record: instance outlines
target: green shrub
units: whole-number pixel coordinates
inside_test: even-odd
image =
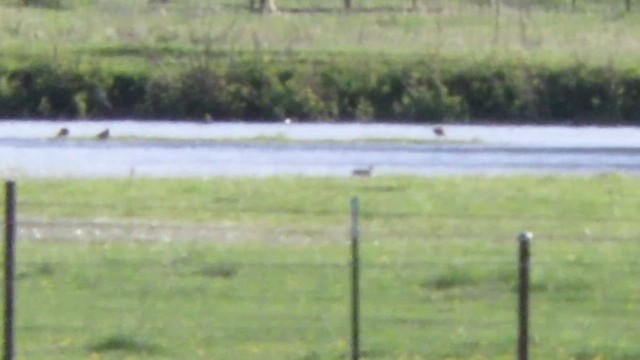
[[[512,119],[530,115],[529,99],[527,95],[527,90],[530,80],[521,73],[523,69],[505,64],[492,65],[489,59],[472,67],[464,67],[459,71],[452,74],[445,82],[451,93],[460,98],[469,117],[484,119]]]
[[[16,69],[0,69],[0,118],[37,118],[118,117],[172,119],[214,119],[281,120],[288,117],[304,120],[361,120],[431,122],[454,121],[533,122],[537,123],[570,122],[577,124],[635,124],[640,118],[640,71],[630,68],[587,65],[578,62],[561,66],[521,62],[506,62],[488,58],[467,62],[435,57],[416,60],[401,59],[367,63],[358,57],[341,56],[333,59],[311,62],[306,59],[241,58],[188,66],[179,70],[166,69],[161,72],[127,73],[97,68],[88,71],[59,65],[25,65]]]
[[[438,121],[447,118],[459,118],[464,113],[463,109],[463,105],[460,97],[450,95],[448,90],[445,85],[441,82],[437,74],[417,75],[411,73],[408,77],[406,90],[402,97],[402,101],[399,110],[401,117],[408,120],[429,122],[433,120]]]
[[[149,80],[146,76],[141,75],[117,74],[112,77],[107,91],[107,95],[113,107],[117,112],[113,115],[122,116],[127,116],[138,112],[144,105],[146,94],[146,85]]]
[[[350,63],[334,62],[327,65],[318,70],[322,97],[325,102],[329,103],[332,110],[328,116],[342,120],[351,120],[358,117],[358,110],[361,106],[360,103],[366,100],[366,96],[374,83],[373,67],[365,63],[359,61],[355,61]]]
[[[619,103],[619,114],[622,119],[640,119],[640,100],[640,73],[637,71],[626,71],[626,72],[619,74],[619,82],[616,95]]]
[[[158,76],[150,79],[145,87],[144,96],[144,100],[142,110],[142,117],[149,118],[167,119],[184,117],[184,108],[186,105],[182,103],[180,94],[181,88],[179,85],[182,80],[176,76]]]
[[[182,74],[177,82],[179,87],[176,102],[181,109],[179,116],[191,118],[203,118],[207,117],[222,118],[226,118],[232,115],[230,109],[232,106],[226,94],[229,90],[224,76],[209,68],[195,68],[188,70]]]
[[[590,68],[585,65],[579,64],[568,67],[557,69],[541,69],[538,75],[540,85],[536,90],[536,97],[539,101],[537,105],[541,112],[541,116],[546,118],[575,119],[583,118],[588,119],[616,119],[620,117],[619,94],[617,94],[617,83],[615,71],[603,68]]]
[[[2,115],[6,117],[51,118],[73,118],[79,116],[81,108],[75,97],[77,91],[82,85],[82,77],[72,73],[66,73],[60,69],[47,66],[34,66],[13,71],[5,75],[2,91]]]

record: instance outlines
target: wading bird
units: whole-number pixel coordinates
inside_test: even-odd
[[[373,173],[373,165],[369,165],[368,167],[364,168],[357,168],[352,171],[352,176],[357,177],[371,177]]]
[[[443,128],[441,126],[437,126],[433,128],[433,130],[434,134],[439,137],[445,136],[445,132]]]
[[[99,133],[96,137],[101,140],[105,140],[109,138],[110,137],[110,133],[109,129],[105,129],[105,130]]]
[[[69,134],[69,130],[66,128],[61,128],[57,134],[56,137],[59,138],[67,137]]]

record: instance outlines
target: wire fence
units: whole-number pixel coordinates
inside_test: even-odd
[[[198,17],[205,16],[214,16],[226,13],[247,13],[267,11],[271,12],[300,13],[343,12],[397,12],[427,14],[474,14],[487,13],[494,14],[498,11],[506,10],[577,12],[591,11],[602,12],[633,11],[637,9],[632,0],[617,0],[613,1],[597,0],[545,0],[541,1],[521,0],[514,1],[504,0],[341,0],[324,1],[318,0],[119,0],[115,1],[99,0],[84,1],[70,0],[5,0],[0,5],[41,9],[65,10],[74,9],[95,9],[115,15],[138,15],[149,11],[166,17],[172,12],[194,15],[199,11]]]
[[[103,198],[64,202],[37,198],[27,193],[17,202],[16,293],[16,358],[78,359],[110,357],[232,359],[318,359],[353,358],[353,269],[348,199],[344,200],[343,214],[311,204],[308,209],[294,209],[276,201],[268,204],[251,202],[233,205],[224,197],[201,202],[171,204],[153,199],[132,198],[106,203]],[[531,245],[530,316],[530,350],[533,358],[632,358],[640,356],[637,340],[640,291],[636,278],[640,265],[637,259],[639,226],[617,209],[622,197],[611,196],[611,216],[581,216],[556,212],[533,214],[513,212],[480,215],[471,208],[457,213],[398,211],[382,203],[363,202],[359,216],[359,282],[358,355],[362,358],[512,358],[517,354],[518,250],[515,234],[527,227],[537,234]],[[189,211],[188,220],[174,214]]]
[[[370,0],[334,0],[330,1],[312,0],[164,0],[136,0],[116,1],[94,0],[92,4],[114,9],[127,5],[134,8],[143,8],[147,6],[155,6],[211,9],[245,11],[258,11],[265,7],[273,6],[280,11],[292,11],[297,12],[325,10],[387,10],[438,12],[445,10],[450,11],[462,11],[490,9],[497,6],[502,6],[506,8],[536,8],[548,10],[580,10],[596,8],[605,9],[634,10],[633,1],[629,0],[617,0],[613,1],[597,0],[545,0],[541,1],[521,0],[512,1],[506,0]],[[23,4],[40,6],[42,1],[34,0],[23,1]],[[49,1],[50,6],[63,5],[65,0]]]
[[[199,63],[204,55],[231,60],[237,52],[269,51],[287,56],[299,51],[385,50],[406,54],[408,50],[412,52],[453,55],[462,53],[477,54],[488,49],[518,49],[543,54],[547,52],[598,59],[605,52],[616,58],[632,52],[637,48],[634,23],[625,19],[625,14],[637,12],[631,1],[567,0],[528,1],[432,0],[381,0],[353,1],[349,11],[355,16],[345,16],[345,1],[291,0],[276,0],[278,10],[283,16],[259,16],[256,10],[260,1],[239,0],[213,1],[170,1],[126,0],[114,1],[30,0],[28,8],[0,2],[0,16],[3,20],[0,35],[7,47],[18,53],[50,53],[53,46],[55,57],[73,56],[70,49],[85,55],[108,57],[136,56],[152,65],[171,64],[178,59]]]
[[[69,0],[46,1],[38,0],[12,2],[28,6],[62,8],[88,6],[97,6],[107,10],[120,11],[125,9],[140,10],[147,8],[181,9],[185,10],[197,8],[212,13],[223,11],[252,12],[266,10],[262,7],[274,6],[277,11],[298,13],[325,11],[381,11],[390,11],[428,13],[456,13],[493,12],[497,6],[506,9],[538,9],[548,11],[591,11],[595,10],[614,11],[632,11],[637,8],[632,0],[617,0],[613,1],[597,0],[545,0],[541,1],[521,0],[512,1],[506,0],[358,0],[334,0],[330,1],[312,0],[181,0],[127,0],[113,1],[97,0],[84,2]]]

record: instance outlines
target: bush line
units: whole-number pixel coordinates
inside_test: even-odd
[[[61,64],[24,65],[18,68],[0,68],[0,118],[23,119],[132,118],[136,119],[217,120],[242,119],[252,121],[267,121],[291,118],[303,121],[380,121],[423,122],[566,123],[580,125],[594,124],[603,125],[640,123],[640,70],[612,65],[592,65],[579,62],[560,64],[542,64],[490,59],[467,61],[440,58],[365,60],[361,57],[339,57],[314,61],[306,59],[284,60],[265,56],[224,61],[208,61],[191,63],[183,68],[167,72],[153,71],[137,73],[104,69],[85,70]]]

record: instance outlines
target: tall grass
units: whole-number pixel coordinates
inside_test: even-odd
[[[470,57],[496,52],[545,59],[557,57],[602,62],[636,60],[640,25],[637,12],[625,13],[620,3],[578,1],[581,11],[568,11],[549,2],[546,7],[535,6],[528,10],[504,3],[496,26],[496,13],[488,6],[472,1],[444,2],[424,2],[425,11],[416,13],[394,12],[368,13],[287,13],[271,16],[263,16],[251,13],[245,8],[245,1],[148,3],[144,1],[125,1],[107,2],[69,1],[60,9],[0,6],[0,36],[3,52],[11,55],[68,56],[74,57],[111,55],[115,56],[128,55],[124,49],[144,50],[137,54],[150,63],[161,61],[178,49],[188,54],[200,51],[204,48],[228,51],[331,52],[389,52],[401,55],[435,52],[447,55]],[[283,7],[295,6],[301,9],[327,3],[313,2],[304,3],[281,1]],[[369,1],[357,6],[376,8],[382,4]]]

